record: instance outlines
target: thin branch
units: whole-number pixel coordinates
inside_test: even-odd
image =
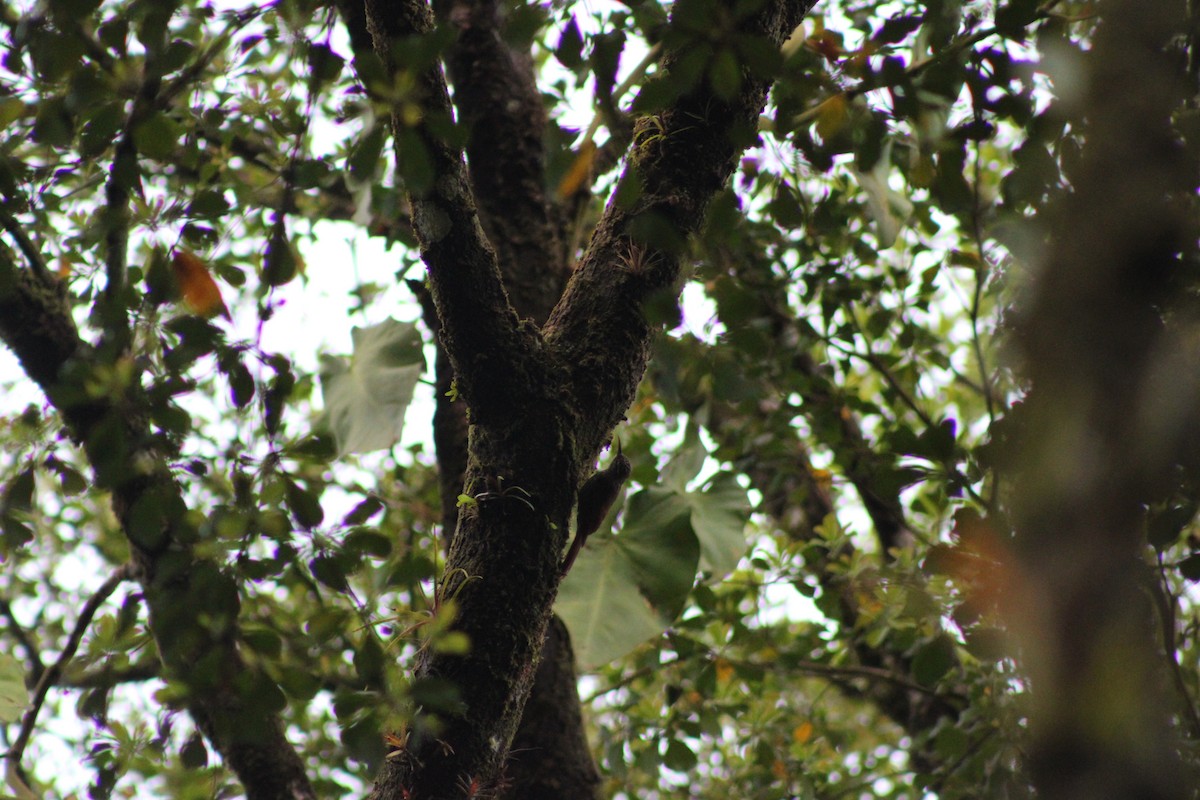
[[[89,351],[74,323],[61,284],[51,278],[41,279],[31,270],[18,268],[7,248],[0,248],[0,338],[16,355],[27,375],[36,382],[64,417],[74,440],[81,442],[93,466],[113,457],[90,435],[101,426],[124,426],[126,441],[146,441],[146,414],[112,406],[110,400],[100,398],[84,403],[64,403],[61,387],[64,366],[72,359],[88,359]],[[160,655],[169,673],[186,681],[199,657],[215,659],[221,675],[238,676],[251,669],[237,649],[236,619],[230,619],[231,635],[214,640],[205,615],[210,612],[196,582],[198,574],[221,574],[219,565],[199,557],[179,535],[177,520],[168,520],[155,541],[131,541]],[[238,777],[251,800],[276,797],[315,798],[302,761],[286,739],[279,716],[250,711],[228,681],[196,687],[188,708],[199,726]],[[98,472],[98,477],[111,491],[113,510],[129,538],[132,511],[147,494],[173,498],[184,507],[183,488],[164,465],[153,471],[116,478]],[[248,719],[261,728],[255,737],[241,736]],[[156,580],[168,568],[173,576],[169,584]]]
[[[842,344],[831,338],[825,340],[828,345],[848,356],[859,359],[872,367],[897,394],[904,405],[914,412],[924,425],[929,428],[933,428],[937,425],[928,414],[920,406],[912,395],[901,385],[888,366],[883,364],[879,356],[869,349],[870,345],[865,353]],[[858,332],[866,338],[864,333],[852,315],[848,315],[850,321]]]
[[[807,660],[802,660],[785,664],[778,662],[767,663],[729,659],[715,651],[709,651],[701,656],[710,660],[720,659],[732,665],[752,669],[763,669],[775,672],[786,672],[794,670],[838,681],[860,678],[886,682],[942,700],[957,700],[965,702],[965,698],[956,693],[948,694],[917,683],[905,676],[883,668],[860,665],[835,666]],[[641,678],[686,661],[682,656],[636,670],[625,675],[617,682],[596,691],[583,700],[584,704],[590,704],[602,696],[628,685]]]
[[[790,665],[799,671],[827,677],[832,679],[861,678],[888,682],[906,689],[944,700],[948,699],[947,695],[932,688],[921,685],[902,675],[883,668],[857,665],[835,666],[809,661],[801,661]],[[750,664],[748,666],[765,667],[765,664]]]
[[[989,727],[978,737],[965,748],[963,753],[941,773],[933,789],[939,797],[948,780],[988,741],[997,734],[999,729],[995,727]]]
[[[117,144],[105,189],[104,227],[106,284],[104,291],[104,303],[107,312],[104,321],[105,330],[116,340],[119,349],[123,350],[129,335],[123,299],[127,267],[130,219],[130,201],[132,190],[139,185],[137,149],[134,140],[134,132],[152,110],[161,80],[152,73],[153,65],[148,59],[146,66],[147,72],[126,120],[124,134]]]
[[[56,662],[48,669],[44,670],[35,688],[30,705],[26,711],[17,737],[5,757],[10,778],[21,770],[20,764],[25,749],[32,735],[38,715],[50,690],[56,683],[75,653],[96,612],[121,583],[134,577],[135,570],[132,564],[126,564],[115,571],[84,604],[75,625]]]
[[[1179,697],[1190,738],[1194,741],[1200,741],[1200,712],[1188,686],[1179,661],[1176,624],[1176,600],[1167,583],[1164,564],[1161,552],[1157,552],[1157,568],[1146,582],[1158,613],[1161,627],[1162,646]]]
[[[641,678],[661,671],[667,668],[677,665],[685,660],[682,656],[676,656],[675,658],[631,671],[616,682],[595,691],[581,701],[585,705],[589,705],[604,695],[622,688]]]
[[[31,269],[38,273],[41,278],[49,277],[50,273],[40,252],[18,221],[5,211],[0,210],[0,226],[10,234],[29,263]]]
[[[8,622],[9,631],[26,652],[26,656],[35,680],[40,679],[45,670],[45,665],[41,659],[39,650],[25,629],[16,618],[9,602],[4,598],[0,597],[0,615],[4,616]]]
[[[405,116],[403,103],[398,103],[391,119],[401,176],[415,169],[429,177],[424,186],[408,187],[413,223],[442,325],[442,342],[455,368],[459,390],[481,422],[511,419],[530,390],[516,366],[531,348],[532,329],[520,328],[518,316],[508,299],[494,251],[484,236],[461,149],[448,142],[440,132],[454,116],[441,66],[435,61],[414,76],[424,112],[415,125]],[[391,77],[410,71],[396,60],[403,41],[433,33],[433,16],[423,0],[371,0],[366,4],[368,25],[377,52]]]
[[[979,315],[983,291],[988,275],[988,264],[985,252],[982,227],[981,186],[982,177],[980,144],[976,140],[974,144],[973,181],[972,192],[973,200],[971,216],[973,238],[979,260],[978,268],[974,272],[974,291],[969,310],[973,349],[978,365],[989,422],[994,424],[996,415],[995,390],[992,381],[990,371],[982,346],[979,328]]]
[[[143,682],[161,677],[162,671],[161,664],[155,659],[148,659],[141,663],[131,665],[121,668],[103,667],[83,672],[76,675],[63,675],[58,682],[59,686],[78,689],[105,689],[124,684]]]
[[[535,80],[534,61],[527,47],[506,41],[504,5],[496,0],[435,0],[433,7],[441,26],[457,31],[455,40],[444,56],[447,74],[454,89],[453,100],[459,124],[466,132],[466,154],[471,186],[485,233],[495,252],[510,300],[520,316],[544,322],[569,277],[563,252],[564,232],[561,217],[552,210],[552,194],[547,190],[545,143],[546,110]]]

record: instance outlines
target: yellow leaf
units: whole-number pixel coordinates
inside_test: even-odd
[[[810,722],[806,721],[796,727],[793,731],[793,740],[799,744],[803,744],[807,742],[811,739],[814,729],[813,725]]]
[[[823,141],[827,141],[837,133],[845,124],[847,118],[848,104],[844,93],[840,93],[829,98],[818,106],[817,111],[816,131]]]
[[[723,684],[728,682],[732,679],[734,671],[733,666],[727,661],[723,659],[718,659],[715,664],[716,673],[718,682]]]
[[[832,472],[826,469],[810,468],[810,473],[815,482],[823,488],[827,489],[832,486],[833,478]]]
[[[560,182],[556,192],[561,200],[574,194],[582,187],[589,177],[595,157],[597,148],[593,142],[589,141],[584,143],[571,166]]]
[[[211,275],[205,262],[190,252],[180,250],[175,252],[171,263],[185,306],[192,312],[200,316],[211,317],[219,315],[229,319],[230,315],[222,299],[219,288]]]

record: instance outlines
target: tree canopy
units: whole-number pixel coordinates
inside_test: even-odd
[[[1196,195],[1200,149],[1200,16],[1191,0],[706,0],[524,3],[519,0],[229,0],[0,0],[0,386],[0,733],[7,795],[18,797],[480,798],[1194,797],[1200,782],[1200,675],[1195,580],[1200,580],[1200,282]],[[385,255],[304,323],[350,333],[347,353],[303,351],[282,310],[356,267],[331,238],[378,242]],[[621,452],[632,472],[597,532],[564,571],[580,487]]]

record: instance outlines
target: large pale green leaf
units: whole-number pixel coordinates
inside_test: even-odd
[[[745,529],[750,509],[745,490],[740,487],[732,473],[718,473],[699,491],[689,491],[667,486],[653,487],[637,494],[631,499],[629,520],[642,513],[646,514],[647,525],[661,525],[678,515],[687,519],[701,546],[700,568],[709,573],[709,580],[720,580],[734,569],[747,547]]]
[[[24,668],[19,660],[9,654],[0,654],[0,723],[6,724],[18,722],[30,700],[24,682]]]
[[[385,449],[393,445],[401,435],[405,413],[424,365],[421,336],[414,325],[390,319],[377,325],[352,330],[354,352],[351,358],[322,355],[321,382],[326,408],[322,421],[334,434],[340,455]]]
[[[686,491],[687,484],[699,474],[708,457],[708,453],[700,439],[698,426],[693,422],[688,423],[684,441],[663,469],[660,478],[661,483],[679,491]]]
[[[704,490],[694,492],[658,485],[631,495],[620,534],[592,536],[561,587],[556,611],[567,623],[581,668],[588,669],[612,661],[665,630],[679,614],[693,585],[698,568],[710,573],[710,580],[718,580],[732,571],[747,547],[744,530],[750,509],[745,492],[730,473],[716,475]]]
[[[746,551],[748,545],[745,533],[750,507],[745,490],[738,483],[732,473],[721,473],[713,477],[703,491],[681,493],[681,499],[691,508],[691,522],[701,547],[701,568],[709,573],[709,580],[720,580],[732,571]]]
[[[562,586],[555,609],[570,628],[572,641],[581,668],[590,669],[612,661],[665,630],[680,612],[694,579],[701,550],[686,516],[641,492],[631,499],[625,527],[619,535],[595,535],[580,555]]]

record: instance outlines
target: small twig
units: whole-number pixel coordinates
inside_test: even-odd
[[[748,661],[738,661],[729,659],[714,652],[709,652],[705,657],[715,660],[719,658],[733,665],[757,669],[780,670],[789,669],[834,679],[859,678],[886,681],[910,690],[934,697],[945,698],[946,695],[930,687],[923,686],[905,677],[881,668],[857,665],[835,666],[804,660],[790,663],[786,666]],[[586,706],[603,695],[628,685],[639,678],[675,665],[683,661],[683,657],[678,657],[673,660],[645,667],[630,673],[614,684],[597,691],[581,701]]]
[[[966,763],[968,759],[975,755],[984,744],[997,733],[998,728],[990,728],[985,730],[975,741],[970,744],[958,758],[945,769],[936,782],[935,791],[940,793],[948,780]]]
[[[269,7],[265,5],[259,9],[253,9],[249,12],[233,16],[226,27],[196,59],[167,84],[157,96],[156,104],[158,108],[164,108],[176,97],[194,83],[218,56],[226,52],[228,40],[235,34],[263,13]]]
[[[883,379],[897,394],[904,405],[914,412],[921,421],[929,428],[935,428],[936,424],[932,419],[918,404],[913,396],[899,384],[898,380],[891,372],[890,368],[882,362],[876,354],[869,349],[864,353],[841,344],[832,339],[828,339],[827,344],[845,355],[862,360],[878,372]],[[864,333],[852,317],[850,320],[860,334]]]
[[[38,716],[50,689],[54,686],[77,650],[92,619],[99,608],[123,581],[133,578],[136,571],[132,564],[126,564],[115,571],[85,603],[73,629],[57,661],[48,669],[44,670],[34,690],[30,705],[25,713],[18,736],[6,755],[7,773],[10,783],[21,772],[20,763],[24,750],[30,741]]]
[[[885,681],[910,690],[934,697],[945,697],[945,695],[930,687],[923,686],[905,677],[881,668],[857,665],[835,666],[809,661],[800,661],[789,666],[799,671],[834,678],[866,678]],[[768,665],[751,663],[750,666],[763,667]]]
[[[0,224],[11,236],[28,261],[32,270],[42,279],[49,277],[50,273],[40,251],[33,242],[18,221],[6,212],[0,211]]]
[[[580,700],[583,705],[589,705],[602,696],[627,686],[640,678],[676,665],[684,661],[684,657],[678,656],[673,659],[637,669],[624,676],[615,683],[597,690],[587,697]]]
[[[974,184],[972,188],[973,204],[971,217],[972,225],[972,233],[979,260],[979,267],[975,271],[974,292],[969,311],[973,348],[979,368],[986,408],[990,423],[994,423],[996,414],[995,391],[991,380],[989,367],[983,351],[979,329],[979,314],[988,265],[985,253],[981,220],[982,213],[980,187],[982,179],[980,162],[981,158],[979,141],[975,141],[973,170]]]
[[[45,666],[41,659],[39,651],[23,626],[18,622],[10,605],[6,599],[0,597],[0,613],[7,619],[9,631],[25,651],[34,679],[39,680],[45,671]]]
[[[1176,600],[1167,585],[1161,551],[1157,555],[1157,569],[1150,577],[1147,584],[1158,611],[1161,625],[1162,644],[1176,688],[1180,696],[1188,731],[1193,741],[1200,740],[1200,716],[1179,662],[1176,626]]]

